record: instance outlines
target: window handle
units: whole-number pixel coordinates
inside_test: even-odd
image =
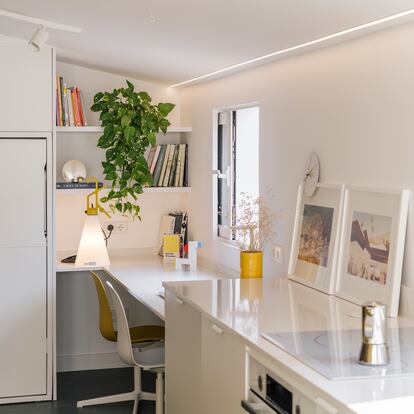
[[[225,173],[222,173],[221,170],[217,169],[213,170],[213,174],[217,175],[217,178],[220,179],[225,179],[227,183],[227,186],[230,187],[230,181],[231,183],[230,176],[230,166],[227,166],[226,171]]]
[[[220,179],[227,179],[227,174],[224,174],[218,169],[214,170],[213,169],[213,174],[218,175],[216,176]]]

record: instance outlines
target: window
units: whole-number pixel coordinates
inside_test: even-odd
[[[259,196],[259,106],[249,106],[215,111],[215,126],[216,132],[214,149],[213,166],[214,216],[214,232],[215,236],[229,240],[236,241],[236,233],[231,228],[236,224],[237,208],[240,202],[242,193],[246,193],[255,198]]]

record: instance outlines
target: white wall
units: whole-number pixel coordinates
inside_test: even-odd
[[[57,345],[58,371],[112,367],[121,365],[115,345],[107,342],[100,336],[98,321],[98,304],[92,279],[86,271],[75,273],[61,273],[57,275]],[[128,233],[123,235],[114,235],[109,239],[108,250],[130,249],[134,252],[156,250],[158,243],[160,216],[172,211],[185,209],[187,195],[178,193],[162,194],[141,194],[140,201],[142,221],[128,222]],[[120,76],[69,64],[57,62],[57,74],[62,75],[68,86],[79,86],[83,92],[88,125],[99,125],[98,114],[92,113],[89,108],[95,93],[102,90],[110,90],[125,85],[125,78]],[[58,252],[64,252],[68,255],[76,252],[84,222],[85,195],[66,195],[58,194],[56,198],[56,247]],[[89,175],[96,175],[102,179],[100,162],[105,154],[95,146],[100,134],[80,133],[72,134],[58,133],[56,157],[57,171],[57,180],[62,182],[61,169],[65,161],[73,158],[82,160],[86,164]],[[135,86],[137,90],[146,90],[153,98],[154,102],[162,101],[175,103],[177,106],[170,115],[170,122],[174,125],[180,125],[179,92],[162,86],[137,80],[129,79]],[[125,293],[122,298],[130,310],[131,322],[139,324],[159,322],[156,317]],[[177,133],[158,137],[160,143],[177,143],[181,140]],[[114,215],[111,220],[127,221],[119,215]],[[101,222],[105,224],[105,219],[101,216]]]
[[[215,108],[258,101],[260,108],[260,194],[267,196],[272,207],[278,213],[276,242],[284,246],[284,265],[273,264],[267,251],[264,270],[268,276],[286,273],[293,227],[297,187],[302,175],[306,159],[312,150],[316,150],[321,160],[321,181],[328,183],[348,183],[370,186],[414,189],[414,95],[414,24],[407,24],[358,39],[279,61],[206,83],[182,89],[181,108],[183,123],[192,124],[194,131],[189,141],[191,158],[190,171],[193,189],[189,202],[189,210],[193,217],[192,236],[206,243],[199,253],[233,268],[238,268],[238,251],[212,239],[211,189],[212,141],[212,112]],[[413,227],[413,208],[410,207],[403,281],[406,285],[414,286]]]

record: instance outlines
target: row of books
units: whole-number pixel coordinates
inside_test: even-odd
[[[77,87],[68,87],[61,76],[57,76],[56,89],[56,126],[88,126],[84,111],[82,91]]]
[[[187,144],[167,144],[165,145],[157,145],[152,147],[149,152],[147,159],[148,166],[153,178],[152,187],[184,187],[188,186],[188,148]]]

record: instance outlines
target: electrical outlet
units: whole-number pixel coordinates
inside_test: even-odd
[[[272,260],[280,264],[283,264],[283,246],[279,245],[274,245],[273,247],[272,254]]]
[[[128,232],[128,222],[126,221],[119,221],[115,222],[109,222],[105,223],[105,229],[108,230],[108,225],[112,225],[113,227],[112,235],[113,234],[127,234]]]

